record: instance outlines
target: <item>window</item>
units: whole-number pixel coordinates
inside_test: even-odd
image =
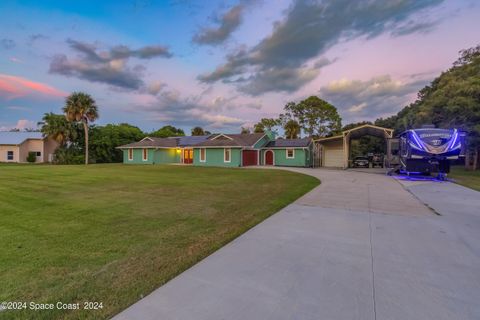
[[[36,154],[37,157],[41,157],[41,152],[37,151]]]
[[[14,159],[14,151],[7,151],[7,160],[9,161],[13,161]]]
[[[205,148],[201,148],[200,151],[200,162],[206,162],[206,150]]]
[[[131,161],[133,160],[133,149],[128,149],[128,160]]]
[[[286,158],[289,159],[294,159],[295,155],[294,149],[286,149]]]
[[[224,162],[231,162],[231,149],[224,149]]]
[[[147,161],[148,159],[148,149],[143,149],[143,161]]]

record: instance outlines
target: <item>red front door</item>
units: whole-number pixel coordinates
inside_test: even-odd
[[[243,150],[242,153],[242,165],[245,166],[257,165],[257,158],[258,160],[257,151],[255,150]]]
[[[265,154],[265,164],[268,165],[273,165],[273,151],[269,150],[267,150]]]
[[[183,161],[186,164],[191,164],[193,161],[193,150],[191,149],[184,149],[183,156],[184,156]]]

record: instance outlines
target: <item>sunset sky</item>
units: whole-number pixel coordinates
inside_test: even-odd
[[[96,99],[100,112],[99,124],[127,122],[149,131],[170,123],[186,130],[198,125],[213,131],[238,132],[241,126],[250,126],[263,117],[277,117],[287,102],[300,100],[311,95],[317,95],[336,106],[345,124],[355,121],[370,120],[391,115],[416,98],[417,91],[449,67],[458,56],[459,50],[480,44],[480,4],[473,0],[390,0],[347,1],[343,0],[309,1],[191,1],[187,0],[89,1],[19,1],[1,0],[0,5],[0,130],[34,127],[46,111],[60,113],[66,94],[75,91],[85,91]]]

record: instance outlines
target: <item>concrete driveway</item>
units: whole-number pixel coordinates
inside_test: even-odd
[[[323,184],[183,273],[118,315],[113,319],[195,319],[199,320],[232,319],[397,319],[401,320],[412,319],[480,319],[480,193],[450,183],[402,181],[382,175],[359,172],[312,169],[291,169],[321,178]]]

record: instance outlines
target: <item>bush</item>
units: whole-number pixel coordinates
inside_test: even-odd
[[[31,163],[35,163],[36,161],[36,152],[29,152],[27,158],[26,157],[27,162]]]
[[[68,147],[64,148],[60,147],[55,151],[54,158],[54,163],[57,164],[80,164],[84,163],[85,158],[81,150],[77,149],[73,147]]]

